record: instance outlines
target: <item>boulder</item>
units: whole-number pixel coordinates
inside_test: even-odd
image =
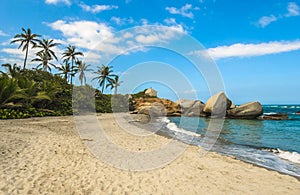
[[[157,97],[157,91],[151,88],[150,88],[145,91],[145,95],[152,97]]]
[[[180,99],[181,100],[177,100],[175,103],[179,104],[182,110],[186,110],[190,108],[194,105],[195,101],[196,100],[192,100]]]
[[[243,104],[232,109],[228,110],[227,111],[227,117],[230,118],[250,119],[254,119],[263,114],[263,110],[262,105],[258,102],[248,102],[250,103]]]
[[[264,115],[260,117],[259,118],[259,119],[268,120],[286,120],[288,119],[288,115],[287,114],[277,113],[278,114],[274,114]]]
[[[204,103],[198,100],[179,100],[175,102],[178,103],[180,105],[182,112],[183,115],[191,117],[198,116],[199,116],[203,113],[204,105],[205,107]]]
[[[216,94],[208,99],[203,110],[203,112],[207,113],[211,115],[218,116],[225,116],[227,110],[231,107],[232,103],[226,96],[224,92],[220,92]]]
[[[159,103],[154,103],[150,105],[144,105],[138,108],[138,112],[136,113],[141,114],[145,114],[151,116],[157,117],[158,116],[164,116],[165,114],[165,110],[164,105],[163,105]]]
[[[148,115],[159,116],[167,115],[165,116],[180,116],[181,114],[181,110],[179,105],[174,102],[173,102],[170,100],[159,98],[141,98],[133,100],[135,101],[135,106],[134,104],[135,111],[131,112],[133,113],[146,114]]]

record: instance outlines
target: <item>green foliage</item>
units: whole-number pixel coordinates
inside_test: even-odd
[[[102,94],[99,92],[98,91],[98,95],[96,91],[95,104],[95,106],[96,112],[105,113],[112,113],[111,102],[111,96],[113,95],[107,94]]]

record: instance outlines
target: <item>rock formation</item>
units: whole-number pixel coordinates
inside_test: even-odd
[[[232,109],[228,110],[227,111],[227,117],[230,118],[250,119],[254,119],[263,114],[263,110],[262,105],[258,102],[248,102],[250,103],[243,104]]]
[[[226,112],[226,110],[230,109],[230,108],[232,104],[231,100],[229,100],[226,96],[224,92],[219,92],[208,99],[203,110],[203,112],[204,112],[208,114],[217,117],[221,116],[219,117],[225,116]]]
[[[132,113],[145,114],[156,116],[179,116],[181,115],[181,111],[180,107],[181,106],[174,102],[173,102],[170,100],[159,98],[138,98],[140,99],[135,99],[135,111]]]
[[[175,102],[180,105],[181,109],[181,113],[185,116],[193,117],[200,116],[204,116],[203,110],[205,106],[206,105],[202,102],[198,100],[187,100],[181,99],[183,100],[179,100]]]
[[[268,120],[286,120],[288,119],[288,115],[286,114],[280,113],[276,113],[278,114],[271,114],[260,116],[259,119]]]
[[[157,91],[151,88],[149,88],[145,91],[145,95],[152,97],[157,97]]]
[[[215,117],[222,117],[244,119],[254,119],[263,114],[263,108],[259,102],[252,102],[244,104],[237,106],[229,99],[227,97],[224,92],[220,92],[216,94],[209,98],[205,104],[199,100],[179,100],[175,102],[162,98],[152,97],[157,95],[157,92],[153,89],[147,89],[144,94],[151,97],[146,97],[134,98],[132,99],[133,105],[133,113],[140,114],[145,114],[151,116],[180,116],[182,115],[190,117],[208,117],[206,116]],[[284,116],[265,116],[260,119],[271,119],[275,120],[280,117],[284,118]]]

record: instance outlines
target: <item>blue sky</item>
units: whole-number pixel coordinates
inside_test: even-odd
[[[46,38],[52,39],[61,44],[56,50],[58,58],[68,44],[74,45],[86,54],[83,59],[95,69],[97,65],[106,64],[113,65],[115,72],[121,76],[124,83],[120,88],[120,92],[127,92],[136,91],[151,86],[159,91],[159,96],[174,100],[181,98],[200,99],[205,102],[212,92],[219,89],[211,89],[210,84],[220,74],[224,83],[224,89],[228,96],[237,104],[253,101],[259,101],[265,104],[300,104],[300,97],[300,1],[268,0],[263,1],[257,0],[248,1],[232,0],[197,0],[189,1],[154,0],[150,1],[136,0],[32,0],[12,0],[0,2],[0,64],[7,63],[16,63],[21,66],[25,53],[17,49],[17,45],[8,44],[14,35],[21,32],[21,28],[31,28],[32,32],[39,34]],[[196,56],[204,71],[198,71],[188,58],[192,55]],[[29,54],[28,69],[37,66],[31,61],[34,57],[34,50]],[[219,72],[212,75],[205,75],[206,68],[213,69],[215,65]],[[147,75],[151,75],[137,82],[135,86],[129,84],[133,80],[138,80],[136,75]],[[193,37],[196,41],[184,42],[186,36]],[[95,75],[87,73],[88,81]],[[178,48],[179,53],[169,50],[171,48]],[[203,46],[194,46],[196,42]],[[150,28],[146,25],[155,25]],[[202,55],[204,50],[207,55]]]

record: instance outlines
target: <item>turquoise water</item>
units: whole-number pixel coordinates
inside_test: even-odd
[[[258,165],[273,169],[281,172],[300,177],[300,115],[296,115],[295,113],[300,110],[300,105],[265,105],[264,108],[264,114],[279,113],[285,113],[289,115],[289,120],[276,121],[272,120],[248,120],[228,119],[224,120],[222,130],[215,144],[210,150],[227,155],[234,156],[239,159]],[[178,139],[191,144],[202,146],[205,137],[207,132],[208,125],[211,119],[201,118],[175,117],[171,117],[163,120],[166,124],[166,132],[170,135]],[[197,133],[195,135],[189,132]]]

